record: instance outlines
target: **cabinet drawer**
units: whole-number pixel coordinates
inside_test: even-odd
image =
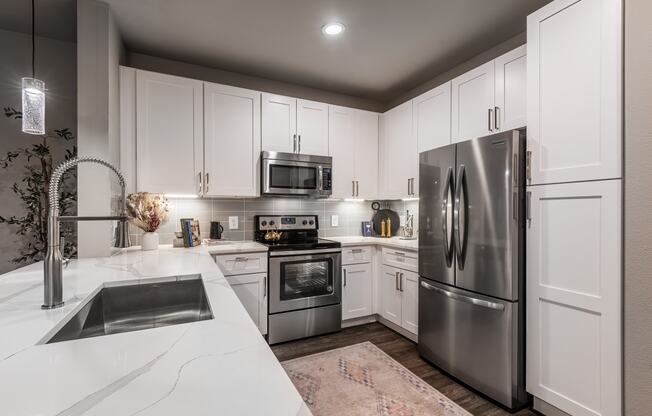
[[[218,266],[226,276],[257,273],[266,273],[267,269],[267,253],[263,252],[261,253],[242,253],[226,255],[215,255],[213,256]]]
[[[362,247],[344,247],[342,250],[342,264],[345,265],[351,264],[370,263],[372,260],[372,247],[368,246]]]
[[[417,272],[418,270],[418,256],[416,252],[406,251],[388,248],[382,248],[382,264],[395,267],[406,270]]]

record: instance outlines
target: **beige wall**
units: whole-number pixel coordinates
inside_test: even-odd
[[[650,22],[652,7],[650,0],[625,0],[625,7],[625,155],[625,217],[624,230],[625,234],[624,333],[624,400],[626,416],[646,416],[652,413],[652,26]]]

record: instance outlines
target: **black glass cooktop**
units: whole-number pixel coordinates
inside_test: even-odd
[[[267,245],[270,251],[306,250],[322,249],[333,248],[337,248],[341,247],[341,243],[325,239],[318,238],[316,239],[310,239],[301,241],[297,240],[282,240],[278,242],[271,242],[259,241],[263,244]]]

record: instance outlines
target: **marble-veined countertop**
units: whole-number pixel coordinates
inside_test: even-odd
[[[134,247],[112,257],[75,260],[64,270],[63,283],[64,307],[52,310],[40,310],[43,299],[43,278],[42,263],[37,263],[0,276],[0,413],[8,415],[232,415],[311,415],[309,410],[210,255],[221,253],[267,250],[264,246],[254,243],[243,243],[238,245],[184,249],[163,248],[146,253]],[[214,316],[211,320],[51,344],[44,344],[101,286],[127,281],[147,282],[151,279],[184,275],[201,275]]]
[[[340,242],[344,247],[349,246],[377,245],[382,246],[413,251],[418,251],[418,239],[406,240],[399,237],[386,238],[376,237],[350,236],[346,237],[326,237],[326,239]]]

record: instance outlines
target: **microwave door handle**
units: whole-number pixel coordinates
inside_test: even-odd
[[[318,168],[318,191],[323,191],[323,168],[324,167],[320,166]]]

